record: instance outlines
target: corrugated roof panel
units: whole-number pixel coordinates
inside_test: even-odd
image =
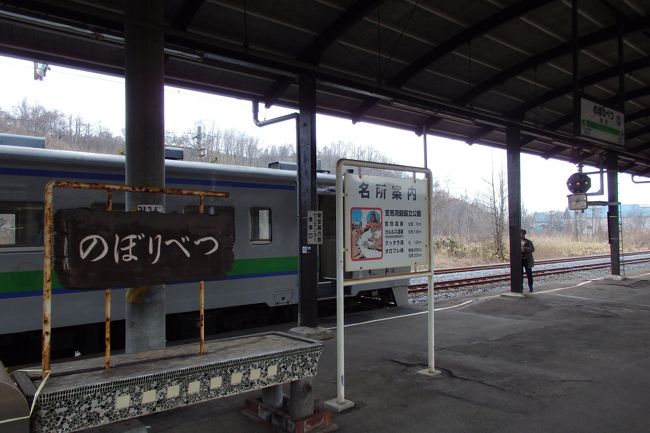
[[[585,147],[597,154],[608,146],[571,137],[571,126],[557,122],[572,115],[571,3],[567,1],[519,0],[481,1],[471,0],[245,0],[213,0],[199,1],[165,0],[165,24],[161,29],[166,34],[168,81],[191,88],[297,106],[298,93],[295,78],[303,72],[316,76],[318,88],[318,111],[417,131],[431,116],[417,112],[445,113],[443,121],[431,122],[431,132],[459,138],[468,137],[496,146],[504,146],[504,121],[523,106],[524,128],[538,125],[557,125],[548,131],[536,130],[535,134],[545,136],[526,145],[525,151],[538,154],[549,153],[548,143],[563,143],[569,147]],[[0,53],[29,58],[37,57],[55,63],[116,74],[124,73],[124,3],[120,0],[37,2],[6,0],[0,6]],[[589,42],[579,56],[580,75],[590,81],[582,86],[591,97],[613,101],[618,91],[618,77],[612,67],[618,62],[617,19],[624,18],[625,37],[624,62],[636,67],[625,75],[626,112],[643,114],[630,123],[631,143],[638,148],[650,140],[645,134],[634,137],[634,133],[648,127],[650,120],[643,110],[650,110],[650,65],[649,6],[642,2],[604,2],[600,0],[580,0],[579,37]],[[644,171],[650,168],[650,150],[620,154],[625,168]],[[561,149],[555,157],[571,160],[583,154]]]

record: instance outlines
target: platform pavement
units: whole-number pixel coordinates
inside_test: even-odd
[[[451,300],[437,305],[435,318],[436,366],[443,373],[433,378],[416,373],[427,365],[426,305],[419,305],[357,313],[346,318],[346,323],[359,325],[346,328],[346,398],[356,402],[355,408],[332,417],[340,432],[538,433],[650,433],[650,270],[629,275],[627,280],[566,281],[539,286],[533,296],[515,298],[496,295]],[[252,393],[149,416],[86,431],[91,433],[270,432],[269,428],[240,414],[244,398],[258,396]],[[318,372],[313,382],[317,405],[336,396],[336,341],[326,340]],[[334,326],[334,317],[321,321],[320,326]],[[412,315],[388,320],[377,320],[404,314]]]

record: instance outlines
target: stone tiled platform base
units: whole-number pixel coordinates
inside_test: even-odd
[[[52,373],[38,399],[33,417],[32,432],[70,432],[214,399],[315,376],[323,343],[282,333],[267,333],[206,343],[206,354],[198,355],[198,344],[178,346],[161,350],[130,355],[117,355],[112,358],[112,368],[103,370],[103,358],[74,361],[52,366]]]

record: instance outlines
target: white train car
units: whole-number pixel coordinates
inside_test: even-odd
[[[230,192],[228,199],[206,199],[205,212],[233,212],[235,224],[235,261],[232,271],[223,279],[205,282],[206,333],[237,328],[259,317],[261,311],[281,311],[286,321],[295,313],[298,300],[298,243],[296,181],[295,171],[167,160],[165,165],[166,187]],[[40,346],[41,313],[42,309],[43,223],[44,185],[52,179],[87,182],[124,184],[125,157],[118,156],[0,145],[0,358],[6,364],[30,362]],[[54,280],[52,309],[53,351],[55,357],[70,356],[74,351],[92,352],[101,350],[104,309],[102,291],[65,290]],[[318,173],[319,207],[324,213],[324,240],[319,249],[319,299],[333,298],[335,294],[335,179],[333,175]],[[167,284],[166,289],[167,327],[168,339],[186,338],[195,332],[196,314],[188,314],[198,310],[198,284]],[[107,194],[102,191],[55,189],[54,209],[84,207],[104,209]],[[378,299],[395,304],[395,298],[404,299],[405,287],[386,287],[377,284],[346,287],[346,295],[355,296],[371,293]],[[165,198],[165,212],[197,213],[197,197],[171,196]],[[123,289],[115,288],[113,296],[112,317],[119,332],[124,313]],[[123,194],[113,194],[113,210],[124,210]],[[114,347],[120,347],[119,337],[115,337]],[[224,325],[227,317],[235,323]],[[400,297],[392,294],[399,289]]]

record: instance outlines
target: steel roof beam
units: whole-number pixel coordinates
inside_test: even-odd
[[[201,7],[205,0],[185,0],[180,6],[171,20],[171,25],[175,28],[181,30],[187,30],[187,29]]]
[[[215,61],[218,66],[232,69],[237,68],[265,79],[283,76],[292,79],[302,74],[311,74],[319,80],[319,86],[332,88],[344,94],[356,95],[361,100],[373,97],[381,100],[398,102],[418,110],[425,109],[432,115],[456,116],[489,126],[488,132],[495,126],[500,127],[516,125],[520,127],[523,134],[563,143],[573,147],[592,146],[597,149],[609,149],[618,152],[625,158],[636,158],[639,165],[650,166],[650,157],[642,155],[604,143],[591,143],[561,131],[547,130],[499,113],[475,107],[470,108],[413,93],[392,87],[373,84],[336,73],[328,72],[303,62],[235,49],[226,48],[218,38],[189,33],[170,27],[164,29],[166,46],[173,51],[177,51],[181,59],[185,59],[184,54],[200,57],[196,52],[203,52],[202,58],[187,61],[198,62]],[[0,9],[49,21],[48,23],[37,23],[38,20],[11,18],[11,24],[28,22],[32,26],[37,25],[50,32],[59,32],[67,38],[71,37],[97,42],[96,38],[110,36],[102,33],[93,36],[85,34],[94,32],[85,30],[72,34],[61,29],[71,25],[72,19],[64,19],[59,16],[49,17],[34,11],[26,13],[19,7],[7,6],[8,2],[3,2]],[[81,30],[102,20],[113,23],[115,27],[123,27],[123,17],[118,13],[102,9],[93,9],[83,3],[77,6],[89,15],[86,21],[77,24]],[[63,63],[68,64],[72,61],[87,63],[87,55],[71,46],[69,51],[62,53],[60,49],[44,50],[38,48],[38,43],[32,46],[28,44],[12,45],[26,52],[30,51],[35,54],[41,53],[55,53],[52,57],[60,57]],[[122,63],[112,58],[107,63],[118,70],[122,68]],[[52,0],[41,0],[38,4],[59,5]],[[379,119],[386,124],[391,124],[390,116]],[[63,2],[62,8],[71,8],[70,2]]]
[[[645,86],[640,88],[626,92],[626,100],[636,99],[650,95],[650,86]]]
[[[650,149],[650,142],[647,142],[640,145],[635,146],[628,149],[629,151],[638,152],[646,151],[646,150]]]
[[[551,90],[503,114],[507,117],[518,117],[523,115],[531,109],[537,107],[566,94],[571,93],[574,87],[574,82],[570,82],[562,86]],[[580,78],[578,83],[578,87],[583,88],[590,85],[618,76],[620,69],[618,65],[605,69],[588,76]],[[650,57],[643,57],[623,64],[624,72],[627,73],[650,66]],[[495,129],[492,127],[482,129],[482,130],[474,134],[467,140],[469,144],[473,143],[481,137]]]
[[[346,32],[353,26],[364,18],[372,11],[378,7],[386,0],[359,0],[335,20],[335,22],[316,37],[300,54],[296,60],[314,65],[318,64],[324,52]],[[271,87],[264,96],[263,99],[267,108],[274,104],[293,81],[285,78],[279,78]]]
[[[408,66],[388,81],[388,84],[395,87],[401,87],[407,82],[427,68],[432,63],[456,49],[460,46],[497,27],[513,19],[552,1],[552,0],[523,0],[496,13],[472,26],[468,27],[432,49],[427,53]],[[368,99],[361,104],[353,113],[353,122],[359,121],[368,110],[371,109],[378,100]]]
[[[460,96],[454,99],[454,102],[461,105],[465,105],[480,95],[523,72],[559,57],[570,53],[572,49],[572,42],[570,41],[533,56],[498,73],[477,85]],[[600,30],[584,36],[578,39],[578,44],[579,48],[584,48],[614,38],[618,37],[619,30],[618,26],[613,26],[608,28]],[[628,21],[622,30],[624,34],[636,32],[640,31],[650,26],[650,17],[645,17]],[[644,96],[650,92],[646,91],[643,95]]]
[[[626,142],[627,140],[631,140],[633,139],[644,135],[650,133],[650,125],[638,129],[627,134],[626,135]],[[629,149],[633,150],[639,147],[640,146],[635,146],[637,147],[632,147]]]
[[[492,30],[509,21],[548,3],[553,0],[523,0],[494,14],[482,21],[465,29],[431,50],[426,54],[408,66],[389,81],[390,85],[400,87],[425,69],[431,64],[460,46]]]
[[[543,126],[544,129],[556,130],[564,126],[573,120],[573,114],[567,114]],[[626,102],[650,94],[650,86],[646,86],[632,91],[626,92],[623,97]],[[626,123],[634,121],[645,116],[650,116],[650,108],[648,109],[640,110],[632,114],[625,116],[625,121]],[[529,137],[522,140],[522,148],[534,140],[534,137]],[[619,100],[618,94],[612,97],[607,99],[605,103],[613,103]],[[553,153],[545,153],[549,157],[553,155]]]
[[[633,162],[630,162],[621,166],[619,170],[621,172],[626,172],[626,171],[631,169],[635,166],[637,165],[635,161],[631,161]]]
[[[525,71],[536,67],[542,64],[564,55],[571,53],[572,49],[572,41],[564,43],[531,57],[502,71],[492,77],[473,87],[454,101],[460,104],[466,104],[481,94],[510,79]],[[596,31],[587,35],[583,36],[578,39],[578,47],[580,49],[618,37],[619,26],[613,26],[608,28]],[[627,34],[637,32],[646,28],[650,27],[650,17],[644,17],[639,19],[628,21],[622,29],[623,34]]]
[[[298,60],[306,62],[310,64],[318,64],[324,52],[338,39],[353,26],[382,4],[385,0],[358,0],[354,5],[347,10],[329,27],[323,32],[306,48],[299,55]]]
[[[61,63],[70,67],[84,69],[111,75],[123,75],[123,65],[124,61],[123,46],[104,40],[98,41],[89,39],[85,34],[68,33],[64,34],[55,30],[48,30],[47,38],[41,36],[35,31],[35,25],[4,19],[0,16],[0,49],[4,54],[30,59],[37,59],[49,63]],[[77,46],[84,55],[80,56],[71,54],[73,45]],[[97,46],[102,45],[100,50]]]
[[[650,116],[650,108],[646,108],[646,109],[639,110],[633,113],[625,115],[625,119],[626,123],[630,122],[646,117]]]
[[[72,4],[66,1],[46,0],[4,0],[1,4],[0,9],[17,14],[81,28],[92,28],[96,27],[124,34],[124,16],[103,10],[101,14],[97,14],[97,9],[76,3]]]
[[[567,124],[572,121],[574,115],[566,115],[542,127],[545,129],[557,129]],[[632,114],[633,115],[626,115],[626,123],[630,122],[642,117],[650,115],[650,109],[645,109]],[[546,159],[551,158],[566,147],[557,145],[551,151],[544,153],[543,157]],[[640,92],[636,91],[632,91],[625,94],[626,101],[634,98]],[[522,140],[522,148],[535,139],[534,137],[528,137]],[[627,134],[626,140],[636,138]],[[648,90],[650,87],[638,89],[639,90]],[[616,96],[607,101],[616,100]],[[632,147],[630,150],[634,150]]]
[[[549,151],[544,153],[542,156],[545,159],[549,159],[555,156],[567,148],[565,147],[567,146],[557,145],[554,148]]]
[[[508,115],[513,116],[517,114],[523,114],[532,109],[542,105],[552,100],[569,93],[573,90],[573,82],[549,91],[531,100],[508,112]],[[579,78],[578,83],[578,88],[583,88],[611,78],[617,77],[620,71],[619,65],[614,66],[587,76]],[[650,57],[644,57],[625,63],[623,66],[625,74],[650,66]]]

